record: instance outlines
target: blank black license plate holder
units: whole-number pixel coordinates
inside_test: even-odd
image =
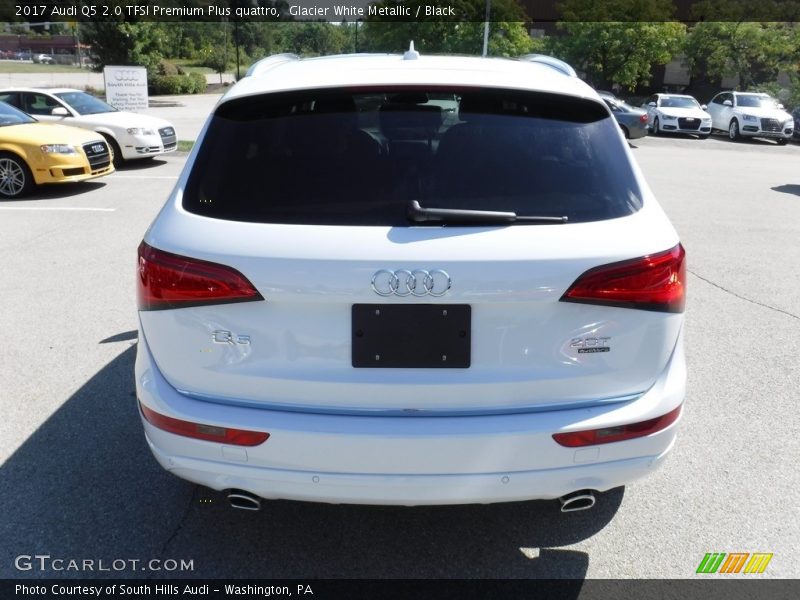
[[[353,304],[352,309],[352,366],[356,368],[469,368],[471,359],[471,306],[464,304]]]

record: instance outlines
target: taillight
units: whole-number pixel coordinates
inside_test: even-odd
[[[262,300],[265,299],[240,272],[228,266],[178,255],[156,249],[142,241],[138,249],[137,293],[139,310],[149,310],[168,309],[204,305]]]
[[[641,123],[647,123],[648,121],[648,114],[646,113],[642,115],[641,115],[639,119]]]
[[[140,409],[145,419],[155,427],[174,434],[202,440],[241,446],[256,446],[266,441],[269,437],[270,433],[227,428],[196,423],[173,418],[161,414],[145,406],[139,402]]]
[[[605,428],[564,433],[553,434],[553,439],[562,446],[571,447],[577,447],[590,446],[621,441],[642,437],[665,429],[677,420],[681,413],[682,405],[662,416],[636,423]]]
[[[679,313],[684,311],[686,278],[685,267],[685,252],[681,244],[668,251],[631,260],[608,264],[591,269],[582,274],[562,296],[561,301],[604,305],[647,310]]]

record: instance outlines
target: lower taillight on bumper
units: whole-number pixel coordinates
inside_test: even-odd
[[[159,429],[175,434],[201,440],[240,446],[256,446],[266,441],[269,437],[270,433],[220,427],[177,419],[163,415],[147,407],[140,402],[139,406],[143,416],[150,424]]]
[[[566,447],[584,447],[628,440],[643,437],[664,430],[672,424],[679,418],[682,408],[682,404],[671,411],[659,417],[639,422],[611,427],[553,434],[553,439],[559,444]]]

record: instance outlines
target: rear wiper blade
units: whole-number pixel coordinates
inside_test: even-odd
[[[435,222],[442,223],[517,223],[521,222],[551,224],[560,224],[567,223],[569,217],[565,216],[558,217],[518,215],[514,212],[434,208],[423,208],[417,200],[411,200],[408,205],[407,216],[410,221],[417,223]]]

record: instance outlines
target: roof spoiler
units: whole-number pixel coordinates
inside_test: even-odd
[[[301,60],[297,55],[289,53],[283,53],[270,56],[260,60],[250,66],[246,72],[245,77],[256,76],[260,75],[281,64],[292,61]]]
[[[577,77],[576,71],[567,63],[561,60],[551,56],[539,54],[530,54],[519,57],[518,60],[541,64],[547,66],[563,75],[570,77]]]

